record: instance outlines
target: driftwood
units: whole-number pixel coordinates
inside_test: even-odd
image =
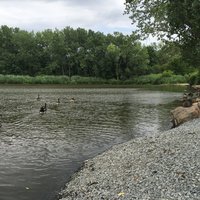
[[[182,106],[180,106],[171,111],[172,120],[171,121],[173,125],[172,127],[176,127],[185,122],[195,118],[199,118],[200,116],[200,85],[195,85],[197,86],[189,86],[188,90],[189,91],[184,93],[182,99],[181,98]]]
[[[172,118],[171,122],[172,120],[173,127],[176,127],[183,123],[192,119],[194,119],[200,117],[200,102],[196,102],[198,103],[193,103],[192,106],[188,107],[186,107],[180,106],[171,111]]]

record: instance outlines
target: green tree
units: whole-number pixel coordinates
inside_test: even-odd
[[[158,36],[161,39],[172,39],[178,42],[181,47],[183,54],[190,62],[196,66],[200,66],[200,25],[199,27],[200,21],[200,0],[162,0],[158,1],[152,0],[126,0],[126,8],[125,13],[129,14],[134,24],[136,24],[138,28],[140,34],[144,36],[148,36],[150,34]]]
[[[38,74],[48,74],[48,75],[52,74],[55,69],[59,67],[54,65],[58,65],[56,64],[53,59],[53,52],[51,42],[53,38],[53,34],[54,34],[52,30],[48,29],[46,30],[41,32],[37,32],[35,35],[35,40],[37,52],[37,56],[39,60],[40,65],[40,69],[38,70]]]
[[[149,45],[145,48],[147,48],[147,50],[149,57],[149,64],[148,64],[150,68],[158,64],[158,53],[157,55],[158,50],[157,46],[155,43],[151,45]]]
[[[11,67],[12,68],[14,64],[13,64],[15,59],[14,52],[13,36],[13,32],[14,32],[13,28],[8,28],[10,27],[3,25],[5,26],[1,26],[0,31],[0,73],[2,74],[11,73],[12,71]]]
[[[13,66],[12,73],[17,74],[29,75],[34,76],[36,75],[40,67],[40,63],[39,63],[36,45],[35,41],[34,34],[33,32],[30,32],[19,30],[13,34],[13,40],[14,48],[15,52],[14,53],[15,59],[13,63]]]
[[[116,79],[119,80],[119,61],[121,52],[120,48],[112,43],[108,45],[107,49],[108,55],[111,59],[112,61],[112,65],[115,69]]]

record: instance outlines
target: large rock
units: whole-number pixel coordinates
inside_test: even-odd
[[[184,107],[180,106],[171,111],[173,127],[176,127],[183,123],[192,119],[200,117],[200,104],[199,102],[197,103],[193,103],[192,106],[188,107]]]

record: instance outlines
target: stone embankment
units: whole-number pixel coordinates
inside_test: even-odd
[[[108,151],[92,159],[85,162],[83,168],[73,176],[71,181],[65,187],[60,194],[62,200],[98,200],[102,199],[107,200],[113,200],[122,199],[131,200],[135,199],[140,200],[200,200],[200,119],[196,119],[185,123],[174,129],[161,133],[132,140],[126,143],[115,146]]]

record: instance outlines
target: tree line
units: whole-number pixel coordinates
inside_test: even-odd
[[[74,29],[70,27],[67,27],[61,30],[52,30],[50,29],[39,32],[29,32],[18,28],[14,28],[4,25],[0,27],[0,74],[7,75],[7,74],[36,76],[41,75],[63,75],[71,77],[76,75],[81,76],[94,77],[106,79],[126,80],[135,77],[155,73],[161,73],[164,71],[169,71],[174,74],[179,74],[183,75],[194,70],[183,58],[179,46],[174,42],[146,45],[142,44],[137,34],[133,32],[131,35],[127,35],[117,32],[106,35],[100,32],[95,32],[91,30],[86,30],[82,28]]]

